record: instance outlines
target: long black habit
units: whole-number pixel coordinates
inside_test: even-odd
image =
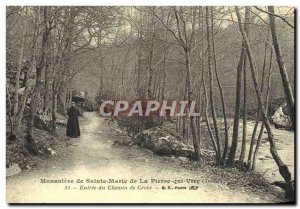
[[[68,119],[66,133],[67,136],[70,137],[74,137],[72,138],[79,137],[80,135],[80,130],[79,126],[78,115],[80,115],[79,111],[76,107],[72,106],[68,109],[67,113],[68,117]]]

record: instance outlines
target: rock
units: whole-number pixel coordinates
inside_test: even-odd
[[[291,123],[289,116],[285,114],[284,113],[283,111],[284,105],[283,105],[279,107],[275,112],[271,118],[272,122],[273,122],[276,129],[291,129],[292,124]]]
[[[173,129],[161,126],[160,128],[167,132],[171,135],[180,140],[180,141],[184,141],[184,138],[178,133],[174,130]]]
[[[175,137],[159,127],[155,127],[141,132],[136,135],[133,142],[141,147],[147,148],[151,150],[156,154],[162,156],[173,156],[180,157],[193,158],[194,152],[193,147],[189,145],[187,145],[181,142]]]

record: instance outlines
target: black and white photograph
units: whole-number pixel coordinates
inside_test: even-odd
[[[185,5],[162,6],[150,4],[146,6],[122,5],[103,6],[97,5],[29,5],[5,5],[5,62],[6,66],[5,91],[5,140],[6,199],[7,204],[278,204],[296,204],[296,108],[295,104],[296,80],[296,8],[292,6],[254,6],[234,6]]]

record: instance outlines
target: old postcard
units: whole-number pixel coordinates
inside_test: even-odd
[[[6,203],[22,204],[26,203],[145,204],[205,204],[251,204],[295,203],[295,57],[295,8],[290,6],[88,6],[6,6]]]

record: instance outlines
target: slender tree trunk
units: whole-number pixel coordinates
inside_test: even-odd
[[[208,52],[208,62],[209,76],[210,98],[210,102],[211,110],[214,126],[216,137],[216,143],[219,156],[221,155],[220,144],[220,137],[217,119],[217,115],[216,115],[214,99],[213,82],[212,62],[212,56],[211,51],[212,53],[211,46],[211,23],[209,19],[210,14],[209,9],[209,7],[206,7],[206,15],[207,33]],[[219,161],[218,164],[220,163]]]
[[[57,106],[57,99],[58,95],[56,92],[52,94],[52,102],[51,106],[52,104],[51,113],[51,127],[52,125],[51,129],[54,134],[56,127],[55,123],[56,123],[57,116],[56,118]]]
[[[215,73],[218,86],[220,94],[221,99],[223,116],[224,122],[224,127],[225,139],[223,153],[222,158],[222,162],[226,162],[225,161],[227,155],[228,147],[228,126],[226,112],[226,108],[225,101],[223,93],[223,89],[220,81],[217,66],[217,62],[215,48],[214,28],[213,18],[213,7],[211,7],[211,19],[212,27],[211,25],[212,31],[212,44],[214,63]]]
[[[268,79],[267,84],[266,97],[265,101],[266,107],[266,112],[268,112],[268,110],[269,94],[271,83],[272,69],[272,65],[273,49],[271,48],[270,60],[269,65]],[[260,144],[264,130],[265,126],[264,123],[262,123],[261,128],[257,141],[255,149],[253,156],[252,164],[251,169],[251,170],[255,170],[256,161],[258,152],[260,145]],[[250,163],[249,166],[251,165]]]
[[[235,158],[236,151],[237,147],[239,131],[239,127],[240,107],[240,97],[241,81],[241,77],[243,66],[243,62],[246,55],[245,52],[245,47],[243,43],[242,45],[242,49],[239,62],[238,61],[237,71],[236,90],[236,97],[235,112],[233,126],[233,131],[232,142],[230,150],[226,164],[230,166],[233,166]]]
[[[244,73],[243,82],[244,80],[243,88],[244,92],[243,103],[243,127],[242,140],[242,144],[240,156],[239,160],[242,164],[244,162],[246,150],[247,129],[247,64],[246,59],[247,61],[247,57],[246,55],[244,60],[243,75]],[[250,7],[248,6],[249,7],[245,7],[245,22],[250,22]],[[244,25],[246,36],[249,37],[249,24],[245,24],[247,25]]]
[[[142,46],[142,38],[141,31],[139,31],[139,48],[138,52],[137,69],[137,84],[136,89],[137,87],[137,95],[139,99],[142,95],[141,88],[141,69],[142,71],[141,66]]]
[[[168,36],[168,32],[167,30],[165,34],[164,51],[163,57],[162,72],[163,76],[162,81],[161,96],[161,100],[162,102],[165,98],[165,94],[166,78],[166,67],[167,57],[166,59],[167,53],[167,48],[166,44]],[[164,118],[162,116],[161,118],[161,124],[165,123],[164,122]],[[177,124],[178,120],[178,117],[177,119],[176,126],[176,130],[178,130]]]
[[[240,162],[244,162],[246,150],[246,146],[247,132],[247,79],[246,58],[247,58],[245,55],[244,66],[244,73],[243,82],[244,80],[243,88],[244,92],[243,99],[243,127],[242,140],[242,144],[240,156],[239,160]]]
[[[151,99],[153,95],[152,94],[151,90],[153,75],[153,68],[152,64],[153,60],[154,41],[155,35],[155,30],[154,15],[152,15],[152,31],[150,43],[149,50],[149,61],[148,78],[148,84],[147,91],[148,99]]]
[[[257,105],[257,110],[256,119],[254,127],[252,134],[249,151],[248,157],[247,164],[250,169],[251,166],[251,162],[253,149],[256,136],[256,134],[259,122],[261,117],[261,113],[259,105]],[[267,56],[267,52],[268,44],[269,43],[265,42],[264,55],[264,59],[262,72],[261,83],[260,91],[263,93],[264,88],[265,72]],[[272,48],[271,50],[271,55],[272,53]],[[272,58],[272,55],[271,56]]]
[[[43,111],[44,113],[47,109],[47,105],[49,104],[48,98],[49,99],[48,95],[49,89],[50,91],[49,87],[49,83],[48,81],[49,77],[48,73],[49,74],[48,70],[45,70],[44,77],[45,85],[44,83],[44,88],[43,103]]]
[[[204,74],[203,72],[202,77],[203,84],[205,99],[204,113],[206,124],[207,124],[207,128],[211,139],[212,140],[212,144],[216,155],[215,156],[216,160],[216,164],[218,164],[219,163],[220,155],[218,151],[214,135],[213,134],[210,123],[208,116],[208,111],[207,113],[208,105],[208,97],[206,88],[206,84],[204,78]]]
[[[195,155],[194,157],[196,161],[200,161],[201,157],[201,153],[200,148],[198,135],[195,122],[195,118],[194,116],[190,116],[190,124],[193,140],[194,151]],[[190,56],[189,52],[186,52],[186,60],[187,78],[186,77],[187,86],[186,84],[187,90],[187,94],[189,103],[188,104],[188,109],[190,109],[190,107],[192,100],[191,80],[190,75]]]
[[[183,137],[186,141],[188,144],[188,128],[186,124],[187,124],[187,119],[184,115],[184,117],[182,117],[182,133]],[[188,89],[187,84],[187,80],[185,83],[184,97],[183,97],[186,102],[187,99]],[[186,76],[187,78],[187,75]]]
[[[226,164],[229,166],[233,166],[235,159],[239,135],[239,127],[240,109],[241,103],[240,99],[241,91],[241,84],[244,61],[246,57],[246,53],[245,44],[243,41],[240,57],[237,68],[236,88],[236,94],[235,111],[233,127],[233,131],[232,142],[229,155]],[[245,12],[245,19],[248,19],[249,12]]]
[[[56,72],[57,70],[54,65],[52,73],[52,83],[51,106],[51,128],[54,133],[55,131],[56,126],[55,125],[56,121],[57,103],[57,95],[58,97],[57,86],[58,84],[56,80]],[[70,96],[67,88],[67,96],[69,100]],[[68,103],[68,102],[69,101],[65,102]]]

